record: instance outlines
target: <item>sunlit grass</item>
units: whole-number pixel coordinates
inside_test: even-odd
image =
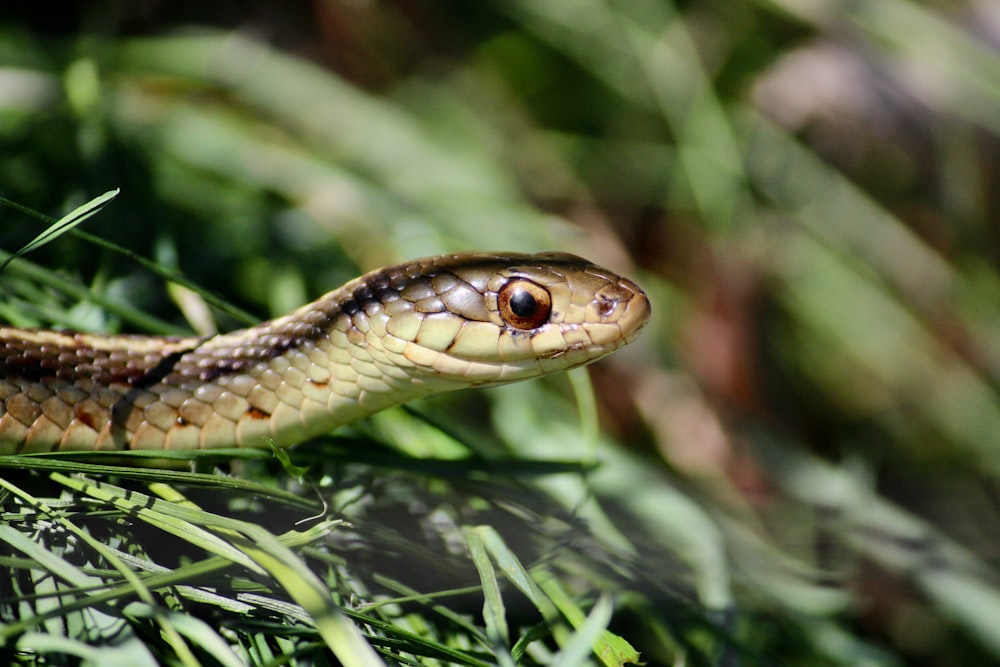
[[[437,52],[430,38],[417,62],[400,62],[378,89],[365,89],[246,33],[200,29],[145,36],[48,38],[14,21],[0,25],[0,195],[55,219],[114,188],[122,192],[84,224],[8,264],[0,275],[0,318],[15,325],[184,334],[230,328],[285,312],[366,269],[414,256],[466,249],[571,250],[635,276],[654,299],[654,319],[644,336],[596,373],[596,406],[606,433],[578,414],[579,376],[443,397],[382,414],[333,437],[292,450],[285,466],[264,453],[192,462],[194,472],[116,467],[122,460],[11,457],[2,466],[6,582],[0,606],[7,659],[23,663],[88,661],[128,664],[326,664],[377,659],[399,664],[613,664],[637,649],[649,664],[979,664],[997,662],[1000,610],[992,531],[1000,417],[995,197],[989,186],[1000,106],[998,53],[966,27],[990,24],[976,3],[747,1],[728,3],[588,0],[420,10],[421,23],[391,4],[370,10],[409,37],[442,18],[462,38]],[[12,208],[0,208],[4,260],[45,231],[46,224]]]

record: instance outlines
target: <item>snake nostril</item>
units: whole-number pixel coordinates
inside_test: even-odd
[[[607,318],[611,316],[617,307],[619,302],[618,299],[603,296],[599,298],[598,311],[600,317]]]

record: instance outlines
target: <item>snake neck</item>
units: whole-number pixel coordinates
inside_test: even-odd
[[[430,394],[463,386],[419,370],[407,357],[407,341],[387,334],[388,318],[384,302],[378,301],[380,308],[367,307],[386,296],[372,293],[370,276],[360,294],[356,280],[289,315],[246,329],[212,337],[179,355],[169,373],[155,384],[143,389],[158,401],[170,401],[172,392],[191,393],[191,397],[181,407],[181,421],[185,410],[197,420],[211,408],[226,418],[201,427],[198,446],[206,449],[235,440],[243,446],[264,446],[269,439],[280,447],[316,436],[391,406]]]

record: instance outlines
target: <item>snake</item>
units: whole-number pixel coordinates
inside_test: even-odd
[[[370,271],[289,314],[243,329],[206,337],[106,334],[0,326],[0,455],[57,452],[288,447],[400,403],[440,392],[526,380],[588,364],[632,342],[650,318],[649,297],[633,282],[577,256],[555,252],[535,254],[467,252],[419,259]]]

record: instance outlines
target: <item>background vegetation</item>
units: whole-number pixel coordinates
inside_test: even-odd
[[[581,375],[439,398],[391,412],[290,452],[290,463],[249,455],[220,475],[204,460],[194,472],[128,471],[50,459],[7,458],[1,468],[0,650],[11,664],[587,664],[654,664],[923,665],[990,664],[1000,656],[997,475],[1000,470],[1000,296],[997,165],[1000,116],[1000,14],[990,1],[797,0],[214,3],[92,2],[65,10],[8,2],[0,12],[0,196],[55,218],[115,187],[120,195],[80,228],[102,240],[68,233],[0,273],[0,317],[13,324],[104,331],[203,332],[285,312],[366,269],[411,257],[469,248],[573,251],[636,278],[654,299],[654,320],[639,342],[591,370],[601,435],[576,413],[592,414]],[[21,209],[0,207],[0,247],[13,253],[47,226]],[[210,308],[213,294],[236,308]]]

